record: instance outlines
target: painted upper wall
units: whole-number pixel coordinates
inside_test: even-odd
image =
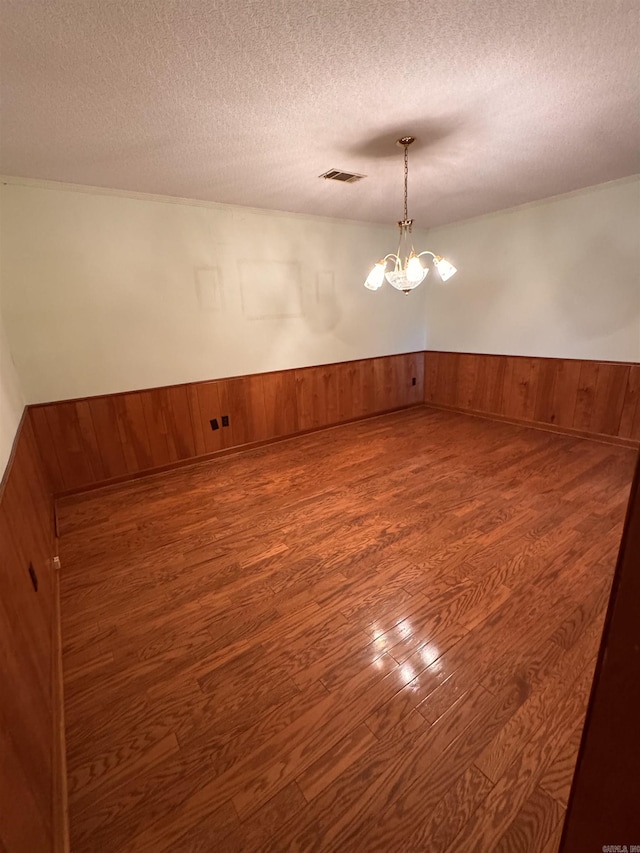
[[[375,294],[364,289],[363,282],[374,261],[397,246],[397,228],[225,206],[173,201],[10,182],[2,187],[4,262],[3,311],[14,357],[28,403],[41,402],[424,349],[424,288],[408,297],[387,286]]]
[[[639,176],[431,231],[428,241],[459,268],[454,287],[431,288],[426,295],[427,348],[433,350],[628,361],[640,361],[640,180]]]
[[[434,274],[408,298],[387,286],[373,295],[361,286],[373,260],[396,246],[396,228],[233,207],[10,181],[0,189],[2,256],[1,310],[12,354],[27,402],[38,402],[417,350],[424,348],[493,353],[640,361],[640,179],[636,177],[436,230],[416,236],[416,245],[448,256],[459,268],[458,276],[443,285]],[[5,341],[2,352],[2,431],[8,437],[23,402]]]
[[[24,406],[24,400],[9,348],[2,320],[0,315],[0,480],[2,479],[11,451]]]
[[[3,265],[2,242],[0,236],[0,481],[4,474],[21,417],[25,402],[12,357],[3,321],[1,306],[2,282]]]

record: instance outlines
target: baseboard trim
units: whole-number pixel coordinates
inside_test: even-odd
[[[622,446],[634,449],[640,449],[640,440],[579,430],[571,427],[565,427],[544,422],[513,418],[495,413],[490,413],[428,402],[423,405],[427,408],[457,413],[518,426],[531,428],[554,433],[616,446]]]
[[[349,419],[333,424],[298,431],[284,435],[222,449],[210,453],[188,458],[167,464],[73,488],[54,493],[54,500],[75,496],[168,472],[198,465],[218,458],[241,453],[251,450],[297,438],[301,436],[331,430],[347,425],[374,419],[396,412],[424,408],[424,403],[419,403],[390,409],[359,417]]]
[[[53,834],[53,853],[69,853],[70,849],[66,755],[62,645],[60,587],[60,574],[59,563],[52,561],[54,603],[52,626],[52,661],[53,751],[53,812],[52,816]],[[54,556],[58,557],[57,538]]]

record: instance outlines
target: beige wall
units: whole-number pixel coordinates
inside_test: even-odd
[[[397,228],[231,207],[210,205],[10,182],[2,187],[5,288],[2,302],[10,343],[27,400],[31,403],[424,349],[424,287],[407,297],[387,286],[377,293],[366,291],[362,283],[374,261],[397,246]]]
[[[603,360],[640,361],[640,178],[634,177],[432,231],[428,239],[459,268],[454,287],[431,288],[426,297],[427,349]]]
[[[6,467],[24,406],[24,400],[10,352],[3,325],[0,317],[0,480]]]
[[[8,339],[2,346],[2,446],[6,446],[23,401],[8,354],[9,344],[27,402],[38,402],[417,350],[428,349],[595,359],[640,361],[640,179],[628,179],[432,231],[416,234],[416,245],[444,254],[458,266],[460,273],[445,285],[433,274],[408,298],[387,286],[373,295],[361,286],[373,260],[396,246],[396,228],[219,205],[184,202],[11,180],[1,188],[2,285],[0,306]]]
[[[0,307],[0,480],[6,467],[24,406],[24,399],[11,354]],[[3,260],[1,239],[0,242],[0,305],[1,307]]]

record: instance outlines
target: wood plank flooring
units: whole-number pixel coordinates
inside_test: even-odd
[[[320,432],[219,460],[61,501],[62,609],[71,835],[73,853],[88,851],[453,851],[551,853],[557,848],[636,456],[628,449],[422,408]]]

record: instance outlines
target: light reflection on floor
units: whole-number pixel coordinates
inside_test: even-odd
[[[405,619],[389,630],[384,631],[377,625],[373,624],[373,636],[372,649],[374,654],[372,661],[378,669],[383,667],[385,653],[395,659],[393,653],[394,647],[404,640],[409,640],[414,634],[409,620]],[[425,666],[437,668],[437,660],[442,655],[435,643],[417,641],[415,649],[410,656],[419,654],[423,665],[420,670]],[[403,679],[408,683],[416,678],[415,668],[405,660],[400,669]]]

